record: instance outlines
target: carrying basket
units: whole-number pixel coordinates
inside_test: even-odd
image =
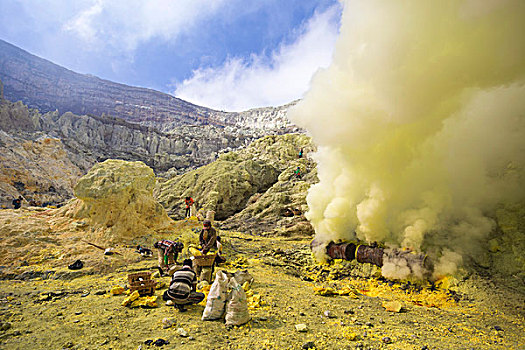
[[[210,255],[203,255],[195,256],[194,258],[194,262],[196,266],[206,267],[210,267],[213,266],[217,254],[214,254]]]

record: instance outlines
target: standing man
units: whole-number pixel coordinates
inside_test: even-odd
[[[194,203],[194,201],[191,196],[186,196],[185,199],[185,203],[186,207],[185,216],[187,218],[191,216],[191,207]]]
[[[175,265],[179,254],[183,250],[184,244],[180,242],[168,240],[162,240],[155,243],[154,246],[158,251],[158,258],[159,270],[162,275],[168,274],[170,269],[170,265]]]
[[[185,259],[182,268],[174,273],[168,289],[163,295],[163,300],[167,301],[166,305],[174,305],[181,313],[187,310],[183,307],[186,305],[196,304],[200,302],[204,299],[205,295],[196,291],[197,278],[195,273],[192,268],[192,259]]]

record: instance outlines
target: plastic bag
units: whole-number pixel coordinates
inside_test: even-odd
[[[227,273],[221,270],[216,273],[216,277],[214,282],[211,287],[207,299],[206,306],[203,312],[202,320],[216,320],[222,318],[225,311],[225,307],[228,294],[228,283],[229,279]]]
[[[231,288],[231,292],[229,300],[226,306],[226,317],[225,315],[226,326],[236,326],[241,325],[248,322],[251,318],[249,314],[246,295],[244,290],[234,277],[229,280],[228,288]]]

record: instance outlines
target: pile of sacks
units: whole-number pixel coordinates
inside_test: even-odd
[[[247,323],[251,318],[248,311],[247,297],[243,285],[250,285],[253,281],[253,277],[246,271],[239,271],[233,274],[222,270],[217,272],[215,280],[210,289],[207,299],[206,306],[203,312],[202,320],[221,320],[224,316],[226,326],[238,326]]]

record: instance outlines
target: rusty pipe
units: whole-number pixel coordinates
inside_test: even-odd
[[[361,263],[370,263],[379,266],[383,266],[383,249],[381,248],[365,245],[357,245],[353,243],[335,243],[331,240],[326,247],[326,254],[333,259],[356,260]],[[312,248],[319,246],[315,239],[312,243]]]
[[[383,266],[383,257],[384,251],[382,248],[365,245],[359,245],[356,250],[356,260],[361,263],[369,263],[381,267]]]

